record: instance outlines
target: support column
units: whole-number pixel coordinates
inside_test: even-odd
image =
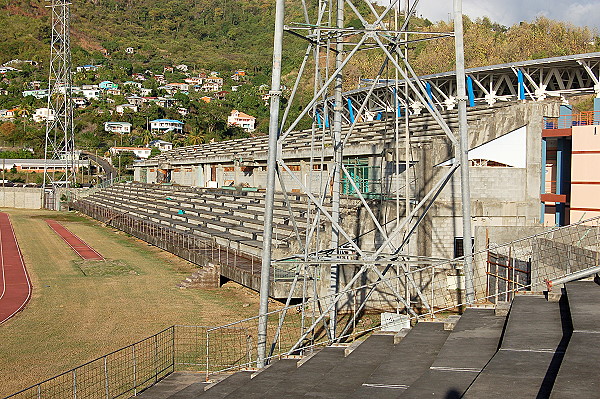
[[[334,95],[334,113],[333,128],[334,150],[334,160],[332,200],[332,220],[339,224],[340,220],[340,201],[342,156],[343,149],[341,140],[343,101],[342,92],[343,76],[341,70],[335,78]],[[338,289],[339,275],[339,265],[332,265],[330,275],[330,294],[336,294]],[[344,48],[343,43],[343,37],[338,36],[336,46],[336,69],[339,69],[343,62],[344,57],[343,52]],[[337,304],[332,307],[330,314],[330,338],[335,340],[336,334]],[[345,0],[337,0],[337,27],[341,29],[344,27],[344,12]],[[340,234],[337,228],[332,225],[332,246],[336,255],[339,254],[338,247],[339,246]]]
[[[277,0],[276,5],[272,80],[270,96],[269,149],[267,167],[267,183],[265,201],[265,207],[261,274],[259,316],[257,343],[257,365],[260,369],[265,366],[266,357],[268,310],[268,303],[270,280],[271,252],[273,211],[277,162],[278,155],[279,119],[279,113],[281,90],[281,71],[285,0]]]
[[[455,155],[460,161],[462,204],[463,234],[464,266],[466,299],[466,303],[473,303],[475,296],[473,278],[472,241],[470,192],[468,152],[469,146],[467,124],[467,100],[465,82],[466,78],[465,73],[462,10],[462,0],[454,0],[454,25],[456,60],[456,68],[458,111],[459,121],[460,145],[455,151]]]

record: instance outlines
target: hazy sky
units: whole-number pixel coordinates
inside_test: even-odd
[[[478,17],[489,16],[491,20],[505,25],[510,26],[521,21],[530,21],[539,16],[545,16],[552,19],[570,22],[579,26],[586,25],[600,32],[600,0],[580,0],[576,1],[562,0],[463,0],[463,12],[473,18]],[[417,11],[417,15],[421,15],[433,21],[447,20],[452,12],[453,0],[420,0]],[[379,0],[380,3],[388,3],[390,0]],[[399,0],[402,5],[404,0]]]

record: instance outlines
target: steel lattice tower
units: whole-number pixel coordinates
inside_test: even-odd
[[[70,187],[74,182],[75,177],[74,160],[74,138],[73,115],[71,58],[70,35],[70,2],[66,0],[46,0],[51,2],[50,8],[52,16],[51,21],[52,26],[49,73],[48,103],[49,115],[46,126],[45,151],[44,188],[50,188],[54,191],[58,187]],[[56,168],[56,161],[60,163],[61,169]],[[64,161],[64,171],[61,170]]]

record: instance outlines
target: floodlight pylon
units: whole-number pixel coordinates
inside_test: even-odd
[[[45,0],[51,3],[48,7],[51,13],[51,40],[47,106],[49,111],[46,123],[45,146],[45,161],[43,186],[45,190],[51,190],[55,192],[58,187],[71,187],[75,181],[75,153],[73,115],[72,76],[71,48],[70,39],[70,7],[71,3],[67,0]]]

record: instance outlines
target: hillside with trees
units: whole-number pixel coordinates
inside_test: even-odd
[[[94,71],[76,72],[73,84],[95,86],[104,81],[116,82],[122,91],[103,96],[76,110],[75,118],[78,147],[101,152],[114,145],[146,145],[150,139],[164,139],[178,145],[187,145],[247,136],[248,132],[226,123],[231,109],[237,109],[256,117],[256,130],[252,134],[267,133],[268,109],[265,99],[270,79],[274,10],[274,2],[270,0],[166,0],[75,0],[72,4],[72,22],[73,66],[94,65]],[[38,84],[43,90],[46,86],[50,36],[49,13],[44,0],[0,0],[0,65],[13,59],[34,60],[35,64],[20,64],[18,73],[9,72],[0,79],[0,109],[14,109],[18,116],[11,120],[0,121],[0,146],[7,148],[33,148],[38,157],[44,143],[44,123],[34,123],[30,116],[47,102],[44,98],[23,97],[22,92]],[[465,57],[468,68],[523,60],[600,51],[600,42],[597,32],[544,18],[507,27],[486,18],[472,20],[465,16]],[[430,74],[454,69],[453,38],[417,43],[409,49],[409,58],[418,74]],[[164,90],[164,84],[179,82],[192,76],[210,76],[211,71],[224,78],[220,94],[195,91],[169,93]],[[147,98],[167,98],[171,106],[163,106],[155,101],[144,105],[136,112],[114,113],[115,106],[126,103],[128,97],[139,92],[123,85],[137,75],[144,77],[143,85]],[[381,58],[367,51],[354,59],[346,72],[346,89],[353,89],[359,77],[371,77],[381,64]],[[284,84],[292,88],[295,68],[304,53],[305,42],[287,35],[285,48]],[[149,121],[160,118],[179,119],[186,123],[183,134],[153,135],[148,128]],[[451,32],[452,24],[444,21],[435,23],[424,18],[414,18],[410,29],[433,32]],[[110,121],[131,123],[132,131],[125,135],[105,131],[104,123]],[[302,21],[300,3],[289,1],[287,11],[291,20]],[[313,93],[308,81],[301,89],[300,95],[306,97]],[[348,12],[348,25],[360,27],[360,21]],[[241,81],[232,79],[239,70],[246,71]],[[172,66],[184,64],[187,70],[178,70]]]

